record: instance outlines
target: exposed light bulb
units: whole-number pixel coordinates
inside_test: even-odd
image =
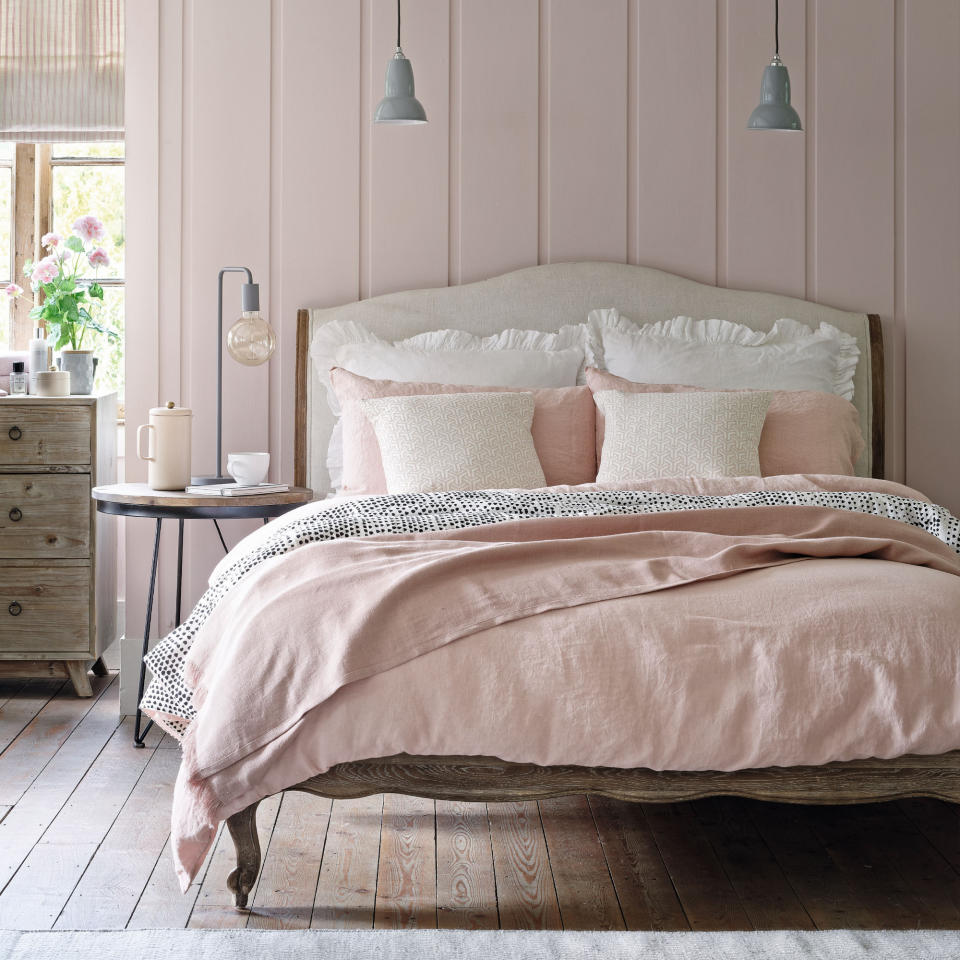
[[[268,321],[260,313],[258,309],[254,311],[245,311],[227,333],[227,350],[237,362],[249,366],[255,366],[265,363],[274,353],[276,346],[276,335]]]

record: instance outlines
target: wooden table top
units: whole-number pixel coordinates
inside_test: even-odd
[[[313,491],[307,488],[291,487],[288,491],[245,496],[218,496],[190,495],[182,491],[164,491],[151,489],[146,483],[122,483],[93,487],[92,496],[95,500],[132,506],[172,508],[217,508],[264,507],[288,504],[293,505],[305,503],[313,499]]]

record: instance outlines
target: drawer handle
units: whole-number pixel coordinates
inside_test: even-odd
[[[21,439],[22,435],[22,431],[20,427],[16,425],[9,428],[8,434],[9,438],[14,441]]]
[[[22,512],[18,507],[13,507],[9,512],[9,519],[14,522],[17,522],[21,520],[23,516]]]
[[[8,611],[11,616],[19,616],[22,612],[22,607],[20,603],[16,601],[12,601],[8,607]]]

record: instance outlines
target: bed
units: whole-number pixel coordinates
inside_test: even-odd
[[[769,294],[720,289],[647,268],[607,263],[571,263],[529,268],[489,280],[456,287],[391,294],[329,310],[301,310],[298,315],[296,387],[295,481],[323,496],[330,486],[324,456],[334,419],[309,354],[315,331],[333,319],[356,321],[383,338],[395,339],[448,326],[484,335],[512,326],[551,331],[579,320],[600,303],[654,322],[681,314],[734,319],[756,330],[768,330],[777,318],[787,316],[814,326],[824,321],[856,337],[861,357],[854,383],[854,401],[867,444],[855,467],[860,477],[883,477],[883,349],[879,318]],[[363,758],[333,764],[327,771],[282,787],[332,798],[351,798],[384,792],[463,801],[505,801],[575,794],[602,795],[630,801],[669,802],[723,794],[800,803],[852,803],[921,796],[960,802],[960,750],[937,753],[912,753],[888,759],[865,758],[834,762],[726,770],[680,770],[511,762],[494,756],[401,754]],[[238,908],[245,908],[259,868],[260,856],[255,819],[258,799],[225,818],[237,849],[237,868],[227,880]]]

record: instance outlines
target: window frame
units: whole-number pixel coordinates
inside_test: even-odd
[[[13,242],[13,280],[22,283],[24,263],[28,260],[38,261],[44,254],[40,244],[41,237],[50,232],[53,218],[53,168],[60,166],[125,166],[126,157],[53,156],[52,144],[16,143],[13,165],[13,220],[12,224]],[[24,298],[16,298],[11,304],[9,345],[11,350],[26,350],[34,333],[36,322],[29,317],[31,304]],[[126,287],[126,278],[103,278],[98,281],[103,287]],[[0,166],[6,166],[8,162],[0,161]]]

